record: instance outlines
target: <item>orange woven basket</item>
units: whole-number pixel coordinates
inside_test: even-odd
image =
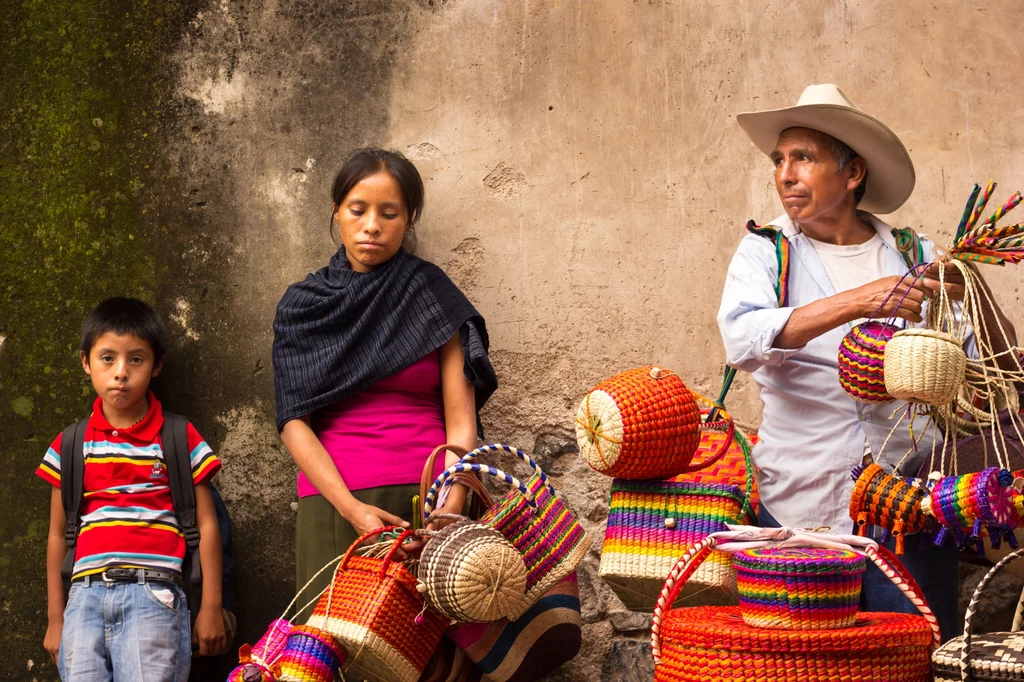
[[[404,565],[393,559],[404,539],[414,536],[413,530],[401,532],[384,559],[353,555],[354,551],[366,540],[387,531],[400,530],[395,527],[386,527],[371,531],[357,539],[349,549],[335,571],[331,584],[319,600],[307,624],[325,631],[334,637],[351,656],[344,670],[347,677],[372,682],[417,682],[441,639],[443,632],[450,623],[427,606],[417,588],[417,580]]]
[[[862,553],[884,572],[921,611],[922,615],[887,613],[859,613],[852,627],[826,630],[790,630],[754,628],[744,622],[740,607],[727,606],[668,609],[691,576],[718,546],[717,533],[710,536],[683,555],[668,574],[652,620],[651,643],[655,664],[655,682],[703,682],[710,679],[725,682],[830,682],[834,680],[922,682],[931,681],[930,659],[932,650],[940,641],[937,621],[924,600],[916,583],[889,551],[877,546],[866,547]]]
[[[581,453],[592,468],[605,475],[629,480],[666,478],[711,465],[722,455],[732,437],[731,427],[718,452],[694,467],[690,467],[700,441],[701,415],[698,400],[711,403],[691,392],[675,372],[648,366],[623,372],[601,382],[589,392],[579,406],[576,417],[577,440]]]

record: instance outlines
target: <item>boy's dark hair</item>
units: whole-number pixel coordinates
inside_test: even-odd
[[[376,173],[383,171],[392,176],[400,187],[409,217],[409,226],[415,225],[422,211],[424,200],[424,189],[421,177],[414,164],[399,152],[372,147],[359,149],[352,153],[337,174],[332,185],[332,201],[335,209],[341,204],[354,186],[364,179]]]
[[[154,354],[154,362],[160,362],[165,357],[165,329],[162,321],[155,311],[147,304],[137,299],[122,297],[113,297],[105,300],[95,307],[84,321],[81,333],[81,350],[88,360],[92,348],[98,338],[108,332],[118,335],[134,335],[146,341],[150,346]]]

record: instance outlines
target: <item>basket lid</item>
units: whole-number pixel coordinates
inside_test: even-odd
[[[1001,681],[1019,679],[1024,680],[1024,632],[1000,632],[975,635],[971,637],[971,652],[969,663],[973,679],[978,682]],[[959,661],[963,647],[963,636],[950,640],[932,654],[935,672],[960,677]]]
[[[782,548],[775,547],[745,550],[735,553],[735,562],[736,570],[751,573],[775,575],[849,575],[862,573],[865,569],[866,563],[863,555],[847,550],[820,548]]]
[[[777,653],[782,652],[863,652],[904,647],[931,649],[932,630],[923,616],[908,614],[880,612],[858,614],[854,625],[848,628],[833,630],[797,630],[763,629],[749,626],[742,619],[740,606],[722,607],[692,607],[671,610],[662,621],[661,635],[666,645],[729,651]]]

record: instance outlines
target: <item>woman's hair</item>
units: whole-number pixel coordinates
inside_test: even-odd
[[[331,193],[334,206],[339,206],[357,183],[374,174],[383,171],[392,176],[399,185],[409,216],[409,225],[413,227],[422,212],[424,197],[423,181],[414,164],[399,152],[371,147],[359,149],[352,153],[337,174],[334,180]]]

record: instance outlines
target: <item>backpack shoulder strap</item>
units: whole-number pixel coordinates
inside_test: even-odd
[[[751,219],[746,225],[746,229],[752,234],[766,238],[773,243],[775,247],[777,267],[777,280],[774,286],[780,308],[788,305],[789,301],[788,279],[790,263],[790,245],[788,240],[781,231],[771,226],[759,226]]]
[[[192,473],[187,434],[187,420],[180,415],[164,412],[164,421],[161,431],[162,446],[165,466],[168,470],[168,479],[174,508],[184,535],[187,553],[193,553],[199,548],[199,533],[196,521],[196,504],[195,489]]]
[[[84,440],[89,418],[85,418],[66,427],[62,434],[61,445],[61,497],[66,519],[65,539],[68,549],[62,568],[62,574],[66,580],[70,580],[75,554],[82,501],[84,493]]]
[[[908,268],[913,268],[924,262],[924,249],[919,236],[912,228],[908,227],[902,228],[892,228],[891,232],[897,247]]]

